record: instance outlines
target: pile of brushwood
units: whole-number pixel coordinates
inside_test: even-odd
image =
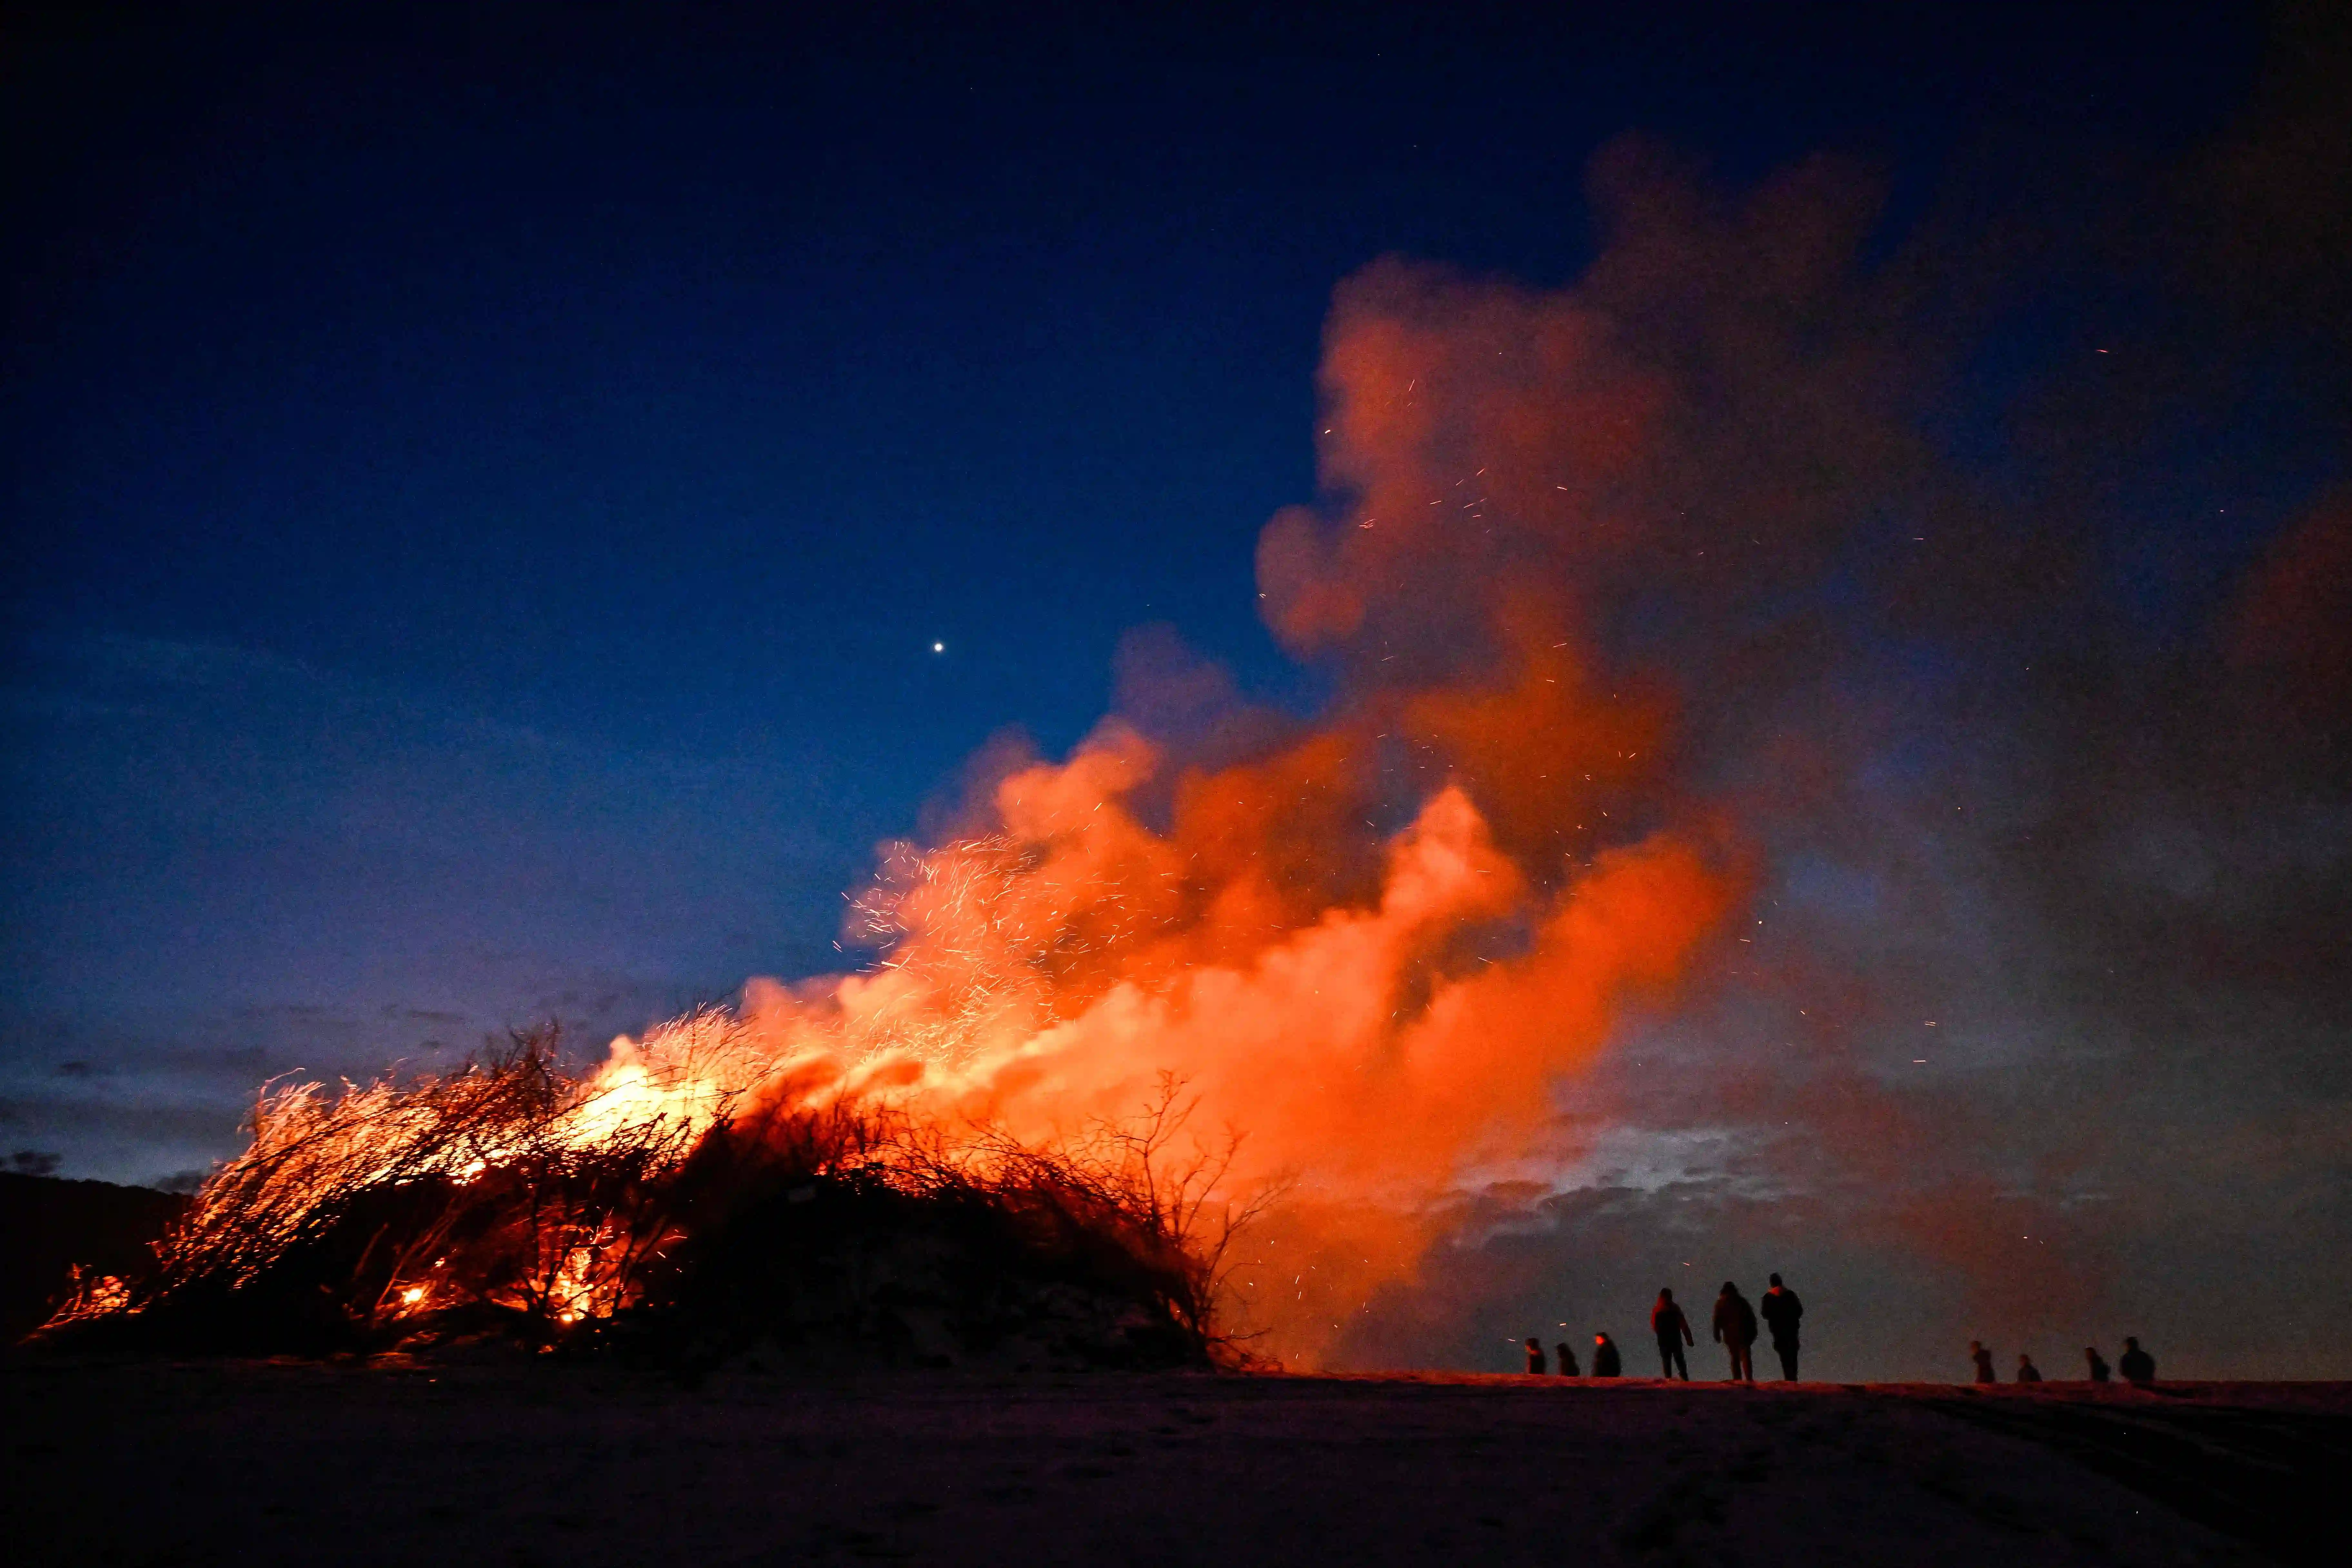
[[[141,1273],[83,1281],[37,1339],[62,1348],[240,1354],[531,1351],[602,1352],[707,1362],[749,1352],[826,1362],[942,1365],[1161,1367],[1212,1364],[1242,1355],[1214,1321],[1223,1257],[1253,1206],[1223,1196],[1234,1144],[1181,1142],[1188,1105],[1171,1080],[1139,1115],[1040,1149],[987,1127],[922,1129],[885,1109],[835,1100],[820,1110],[729,1108],[704,1118],[646,1116],[597,1122],[593,1080],[561,1066],[551,1033],[518,1037],[513,1050],[446,1075],[327,1090],[310,1084],[265,1096],[254,1113],[252,1147],[215,1173]]]

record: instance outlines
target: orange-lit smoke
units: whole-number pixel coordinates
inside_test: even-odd
[[[884,955],[868,973],[794,984],[754,981],[731,1031],[769,1095],[881,1094],[943,1121],[985,1118],[1029,1138],[1134,1111],[1166,1071],[1199,1098],[1194,1125],[1244,1133],[1237,1183],[1286,1181],[1289,1195],[1235,1276],[1246,1313],[1285,1359],[1310,1363],[1377,1284],[1409,1275],[1432,1236],[1424,1215],[1465,1175],[1559,1150],[1550,1085],[1591,1062],[1626,1006],[1667,997],[1741,889],[1736,840],[1675,789],[1673,704],[1659,688],[1601,673],[1589,596],[1613,589],[1643,527],[1665,389],[1613,349],[1606,316],[1581,301],[1382,265],[1340,291],[1323,364],[1325,508],[1277,515],[1259,551],[1265,617],[1289,648],[1330,662],[1343,683],[1330,716],[1229,762],[1202,763],[1123,718],[1109,718],[1065,761],[1013,768],[973,807],[965,835],[935,849],[893,853],[856,918]],[[677,1043],[663,1031],[617,1047],[612,1074],[643,1074]]]

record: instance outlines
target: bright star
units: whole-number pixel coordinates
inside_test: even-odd
[[[944,652],[944,642],[935,641],[932,645],[932,651],[936,654],[940,654]]]

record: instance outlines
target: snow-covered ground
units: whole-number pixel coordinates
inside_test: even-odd
[[[2157,1393],[2074,1384],[1973,1392],[1945,1385],[1753,1387],[1489,1376],[868,1375],[813,1381],[736,1366],[688,1386],[651,1373],[567,1365],[75,1364],[20,1356],[0,1366],[10,1478],[0,1531],[15,1563],[696,1564],[871,1559],[1014,1564],[1627,1563],[2179,1564],[2343,1560],[2299,1549],[2300,1508],[2322,1523],[2352,1462],[2352,1385],[2182,1384]]]

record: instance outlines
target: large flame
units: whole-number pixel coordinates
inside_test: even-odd
[[[1549,1084],[1591,1059],[1624,1002],[1671,986],[1735,891],[1719,849],[1688,832],[1657,828],[1610,845],[1601,780],[1624,776],[1626,725],[1577,722],[1557,658],[1533,662],[1517,688],[1479,694],[1417,693],[1385,732],[1369,712],[1242,765],[1180,772],[1163,824],[1148,824],[1136,804],[1171,768],[1168,755],[1123,722],[1108,721],[1065,763],[1025,766],[1000,781],[984,807],[992,832],[895,858],[859,906],[859,920],[890,944],[872,972],[793,986],[754,981],[737,1017],[700,1016],[617,1043],[598,1083],[614,1117],[726,1104],[882,1098],[926,1121],[987,1122],[1042,1141],[1144,1104],[1163,1072],[1182,1079],[1208,1119],[1245,1135],[1233,1182],[1288,1184],[1291,1199],[1239,1278],[1246,1311],[1285,1359],[1308,1363],[1377,1282],[1408,1272],[1429,1238],[1423,1212],[1468,1169],[1557,1151]],[[1497,797],[1528,848],[1509,855],[1460,773],[1472,766],[1506,786]],[[1401,780],[1427,793],[1392,833],[1374,828]],[[1522,783],[1499,761],[1514,731],[1541,774]],[[1567,815],[1555,833],[1537,833],[1534,800]]]
[[[922,858],[887,904],[903,934],[876,973],[794,988],[755,981],[724,1055],[709,1051],[709,1015],[616,1042],[590,1123],[772,1096],[810,1103],[842,1095],[887,1098],[932,1118],[985,1120],[1041,1140],[1144,1103],[1161,1071],[1182,1078],[1212,1117],[1246,1134],[1235,1181],[1288,1180],[1313,1207],[1365,1209],[1335,1255],[1289,1260],[1334,1284],[1322,1300],[1259,1307],[1283,1353],[1311,1358],[1334,1300],[1410,1267],[1425,1237],[1412,1216],[1467,1165],[1525,1155],[1549,1127],[1549,1079],[1582,1065],[1601,1045],[1620,999],[1671,982],[1727,901],[1727,881],[1689,841],[1658,833],[1538,886],[1495,847],[1486,823],[1462,788],[1443,786],[1389,843],[1379,885],[1363,902],[1332,902],[1294,924],[1263,855],[1237,856],[1228,880],[1207,880],[1183,831],[1152,833],[1120,801],[1151,760],[1131,733],[1115,731],[1062,766],[1032,768],[1001,786],[1004,835],[951,844]],[[1251,781],[1227,773],[1197,780],[1196,792],[1247,791]],[[1382,1232],[1378,1258],[1363,1254],[1367,1226]]]

